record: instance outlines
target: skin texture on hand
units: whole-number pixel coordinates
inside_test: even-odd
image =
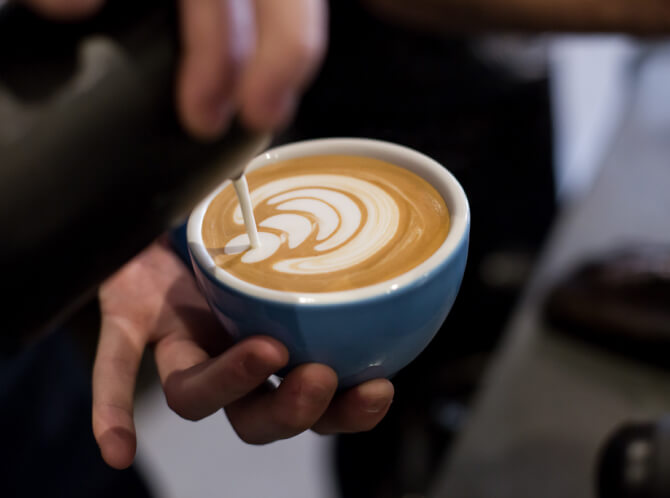
[[[233,114],[238,114],[245,125],[254,130],[267,131],[283,126],[292,117],[299,95],[313,76],[323,57],[327,38],[327,9],[325,0],[179,0],[182,52],[177,78],[176,105],[185,128],[193,135],[204,140],[214,139],[224,133]],[[105,0],[23,0],[36,10],[50,17],[61,19],[82,17],[94,13]]]
[[[339,432],[357,432],[371,429],[385,416],[393,397],[393,385],[385,379],[377,379],[336,394],[337,378],[333,370],[322,364],[306,364],[293,369],[276,389],[267,387],[266,379],[288,362],[288,353],[282,344],[269,337],[259,335],[232,345],[202,297],[190,272],[177,256],[162,243],[155,243],[121,269],[102,286],[99,293],[102,315],[102,326],[93,375],[93,431],[104,459],[111,467],[124,468],[132,463],[137,445],[133,418],[133,396],[138,369],[145,347],[152,346],[167,403],[178,415],[191,420],[199,420],[223,408],[239,437],[250,444],[262,444],[294,436],[308,429],[324,434]]]

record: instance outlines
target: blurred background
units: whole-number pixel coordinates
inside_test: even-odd
[[[327,136],[362,136],[399,142],[430,155],[450,169],[464,186],[470,200],[473,220],[468,268],[458,301],[436,339],[421,357],[395,378],[396,396],[389,414],[380,426],[366,434],[322,437],[309,433],[267,446],[253,447],[240,442],[222,413],[193,424],[169,411],[149,359],[144,366],[135,412],[138,438],[137,474],[106,473],[111,497],[127,484],[141,496],[170,497],[413,498],[425,496],[488,497],[597,496],[603,489],[598,480],[605,443],[622,423],[633,421],[655,423],[670,409],[670,377],[665,364],[670,328],[670,41],[619,35],[492,34],[483,36],[446,35],[403,26],[352,2],[332,3],[331,44],[323,69],[305,97],[294,122],[275,143]],[[44,358],[65,340],[71,365],[81,365],[81,378],[66,380],[85,392],[97,324],[96,303],[92,303],[57,336],[42,344]],[[626,461],[614,461],[610,482],[648,492],[657,450],[648,430],[645,450],[637,449],[639,471],[622,484]],[[62,413],[72,424],[89,424],[85,397],[78,417]],[[61,407],[52,393],[41,393]],[[58,392],[56,378],[49,389]],[[50,465],[37,459],[39,469]],[[0,460],[10,466],[7,453]]]

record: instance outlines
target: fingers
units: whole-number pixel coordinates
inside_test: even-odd
[[[256,0],[256,22],[258,34],[257,48],[244,73],[240,91],[240,110],[243,121],[252,128],[265,130],[277,127],[286,123],[293,113],[299,94],[314,74],[322,58],[326,46],[327,16],[325,2],[321,0]]]
[[[326,9],[324,0],[197,0],[180,0],[184,55],[178,77],[178,107],[186,128],[201,139],[214,138],[224,130],[232,114],[239,110],[246,125],[254,129],[267,130],[284,124],[291,117],[299,94],[312,76],[323,55],[326,37]]]
[[[313,430],[321,434],[368,431],[373,428],[381,421],[388,411],[393,400],[394,390],[392,383],[385,379],[377,379],[362,384],[346,391],[337,397],[323,416],[314,426]]]
[[[138,340],[139,334],[135,334],[130,323],[118,318],[107,316],[103,318],[93,375],[93,397],[92,420],[94,436],[100,448],[103,459],[111,466],[118,469],[126,468],[132,463],[136,448],[136,439],[133,418],[133,396],[136,377],[145,344]]]
[[[211,414],[258,388],[270,376],[286,364],[288,360],[288,353],[283,345],[271,338],[258,336],[248,339],[232,347],[217,357],[209,359],[206,353],[193,342],[185,339],[171,340],[167,339],[158,343],[155,350],[157,364],[168,404],[178,415],[191,420],[198,420]]]
[[[36,10],[45,15],[58,19],[66,19],[77,18],[91,14],[101,6],[104,0],[26,0],[26,3],[31,6]]]
[[[184,124],[191,133],[203,139],[213,138],[223,131],[234,109],[234,95],[241,68],[253,48],[255,37],[254,21],[251,3],[247,0],[180,0],[180,15],[183,46],[183,55],[178,77],[177,104]]]
[[[314,73],[322,58],[326,43],[326,4],[324,0],[179,0],[183,53],[177,80],[177,108],[187,130],[200,139],[213,139],[224,131],[232,114],[239,111],[245,124],[253,129],[268,130],[285,124],[292,115],[299,95]],[[25,0],[37,10],[55,18],[76,18],[93,12],[101,6],[104,0]]]
[[[326,366],[318,364],[305,364],[297,367],[289,373],[279,387],[271,392],[258,391],[231,404],[226,409],[227,415],[240,438],[251,444],[263,444],[297,435],[313,426],[325,413],[336,391],[337,385],[337,377],[334,371]]]

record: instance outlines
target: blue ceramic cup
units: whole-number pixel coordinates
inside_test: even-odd
[[[429,182],[445,200],[450,216],[450,229],[444,242],[433,255],[408,272],[384,282],[357,289],[325,293],[309,293],[287,292],[264,288],[241,280],[217,267],[203,244],[202,225],[204,215],[210,202],[229,182],[225,182],[198,205],[189,218],[187,229],[188,246],[197,280],[210,306],[227,331],[237,340],[258,334],[269,335],[281,341],[291,354],[289,368],[308,362],[318,362],[331,366],[338,375],[340,388],[345,388],[376,377],[390,377],[414,359],[429,343],[444,321],[456,298],[465,269],[468,246],[470,217],[468,201],[462,188],[452,174],[437,162],[414,150],[386,142],[363,139],[321,139],[289,144],[269,150],[253,160],[246,170],[251,171],[281,160],[313,155],[336,154],[367,156],[393,163],[417,174]]]

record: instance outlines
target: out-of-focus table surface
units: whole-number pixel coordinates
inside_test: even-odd
[[[610,433],[624,421],[654,419],[670,410],[670,357],[667,370],[628,359],[549,331],[540,316],[541,301],[550,285],[585,258],[630,242],[670,243],[670,75],[669,71],[650,82],[646,75],[642,75],[628,115],[592,189],[585,197],[564,211],[553,230],[535,274],[505,333],[503,342],[487,374],[463,432],[443,463],[429,497],[480,498],[589,498],[595,496],[594,470],[599,448]]]

